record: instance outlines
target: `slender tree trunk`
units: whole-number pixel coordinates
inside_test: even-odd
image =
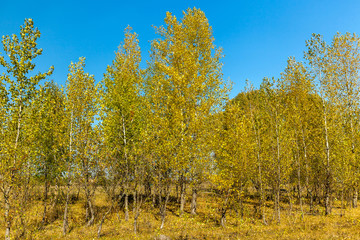
[[[161,220],[161,224],[160,228],[161,230],[164,226],[166,214],[166,210],[168,201],[170,194],[170,187],[171,186],[167,185],[165,191],[165,200],[160,203],[160,208]],[[160,193],[160,198],[162,198],[161,195]]]
[[[352,199],[353,197],[351,189],[350,188],[347,192],[346,201],[347,199],[347,205],[350,209],[352,206]]]
[[[176,190],[175,188],[176,194],[176,202],[179,203],[180,203],[180,199],[179,188],[179,184],[176,184]]]
[[[138,230],[137,227],[137,222],[139,215],[137,212],[134,214],[134,232],[136,235]]]
[[[107,211],[103,216],[101,219],[101,220],[98,226],[97,237],[100,238],[101,236],[102,227],[105,220],[108,215],[112,210],[114,206],[114,202],[113,201],[110,207]]]
[[[61,192],[58,181],[56,181],[55,186],[54,196],[52,201],[49,210],[54,208],[58,203],[59,196],[61,195],[60,190]]]
[[[275,197],[274,201],[275,199],[274,207],[276,219],[276,220],[279,225],[281,220],[280,209],[280,186],[276,186],[275,191]]]
[[[222,227],[225,227],[226,225],[226,215],[227,209],[226,208],[222,208],[221,214],[221,218],[220,223]]]
[[[305,131],[303,125],[304,124],[301,124],[302,134],[302,141],[304,157],[305,167],[305,175],[306,173],[305,179],[306,189],[309,199],[309,210],[311,214],[313,211],[313,196],[311,187],[309,185],[309,175],[308,168],[309,168],[308,164],[307,151],[307,147],[305,139]]]
[[[23,172],[24,178],[24,182],[23,180],[22,185],[20,190],[22,193],[22,200],[20,204],[19,209],[20,219],[22,227],[20,237],[26,237],[27,226],[26,215],[26,210],[28,206],[28,201],[30,197],[31,186],[30,183],[31,178],[30,167],[30,162],[27,162],[27,165],[23,167],[26,169]]]
[[[323,99],[323,101],[324,126],[325,136],[326,156],[326,173],[325,192],[325,215],[329,215],[331,212],[330,200],[331,190],[331,183],[330,158],[330,150],[328,136],[327,116],[325,103]]]
[[[299,163],[297,172],[298,182],[298,199],[300,207],[302,219],[304,219],[303,203],[302,199],[301,186],[301,170],[300,161]]]
[[[253,114],[252,116],[253,120],[253,128],[256,140],[257,150],[257,158],[258,170],[259,190],[260,195],[259,204],[260,209],[261,213],[262,220],[265,225],[267,225],[265,214],[264,194],[262,176],[262,169],[261,150],[261,142],[259,130],[256,128],[255,119],[256,118]],[[250,110],[252,109],[251,104],[250,102]]]
[[[357,163],[355,149],[355,141],[354,137],[355,133],[353,132],[355,132],[353,123],[353,119],[351,115],[348,117],[350,118],[351,136],[351,147],[352,157],[353,163]],[[358,188],[356,183],[355,186],[353,188],[353,195],[352,206],[353,208],[357,208],[358,194]],[[346,78],[348,82],[348,78],[346,74]],[[358,171],[357,169],[356,171]]]
[[[302,220],[304,220],[304,214],[303,207],[302,196],[301,189],[302,191],[301,182],[301,169],[300,154],[300,150],[298,140],[296,143],[297,147],[297,151],[296,156],[298,168],[297,169],[297,176],[298,184],[297,182],[298,188],[298,200],[300,207],[301,212]]]
[[[11,173],[11,181],[10,185],[5,191],[4,195],[5,221],[6,221],[5,226],[6,224],[5,231],[5,240],[10,240],[11,232],[11,228],[12,218],[10,215],[10,194],[12,187],[12,182],[14,177],[14,173]],[[19,142],[21,123],[22,117],[21,119],[22,113],[22,105],[20,105],[19,108],[18,119],[16,132],[16,136],[14,144],[14,151],[13,164],[14,168],[16,168],[17,154],[17,149]]]
[[[87,180],[86,194],[87,204],[89,210],[88,210],[90,214],[90,218],[87,223],[87,226],[90,226],[94,224],[95,216],[94,206],[93,201],[94,203],[94,197],[96,189],[96,185],[94,183],[90,183],[90,182],[91,181]]]
[[[358,191],[356,187],[353,189],[352,205],[353,208],[357,208],[358,202]]]
[[[82,185],[80,182],[80,187],[82,187],[84,191],[85,197],[85,207],[86,213],[85,218],[86,226],[88,226],[89,219],[91,218],[91,215],[89,203],[89,187],[88,185],[89,181],[88,174],[85,169],[86,169],[85,162],[84,158],[82,161],[82,175],[84,179],[84,181]]]
[[[68,212],[69,204],[70,188],[70,184],[68,183],[66,195],[65,206],[64,214],[63,219],[63,235],[65,236],[67,232],[68,226]]]
[[[95,215],[93,205],[91,199],[88,199],[88,205],[87,203],[90,212],[90,216],[91,216],[88,222],[87,221],[87,226],[89,226],[93,225],[95,217]]]
[[[225,227],[226,225],[226,220],[227,206],[229,198],[230,192],[230,188],[226,194],[226,197],[222,207],[221,210],[221,216],[220,223],[222,227]]]
[[[46,223],[47,206],[48,194],[48,186],[47,173],[45,173],[45,177],[44,190],[44,208],[42,221],[42,225],[43,227]]]
[[[85,214],[85,220],[87,226],[87,221],[88,223],[90,213],[88,204],[88,200],[86,198],[85,205],[85,211],[86,209]]]
[[[139,192],[135,191],[134,194],[134,233],[137,234],[138,228],[138,219],[140,215],[140,209],[143,202],[143,198],[141,194]]]
[[[156,187],[154,183],[154,185],[152,195],[152,202],[154,209],[156,206]]]
[[[147,198],[150,197],[151,193],[151,182],[149,178],[147,177],[145,180],[145,185],[144,183],[145,189],[145,194]]]
[[[312,193],[312,190],[310,189],[308,190],[309,194],[309,201],[310,199],[309,204],[309,209],[310,213],[313,213],[314,211],[314,200],[313,202],[314,197]]]
[[[128,193],[129,185],[128,187],[129,175],[129,167],[127,151],[127,138],[125,122],[125,118],[126,117],[122,116],[122,124],[124,149],[124,157],[126,161],[126,174],[125,196],[125,221],[128,221],[129,219],[128,198]]]
[[[180,217],[182,216],[184,212],[185,200],[186,187],[184,178],[185,177],[181,176],[180,181]]]
[[[136,235],[137,231],[137,222],[138,216],[137,211],[138,203],[137,198],[137,194],[136,189],[133,194],[133,198],[134,200],[133,205],[134,221],[134,232]]]
[[[192,190],[192,194],[191,207],[191,213],[192,215],[196,215],[197,211],[197,187],[194,186]]]
[[[344,216],[345,215],[344,200],[344,184],[342,184],[341,195],[341,216]]]
[[[5,214],[4,212],[5,218],[5,240],[10,240],[11,224],[12,223],[10,213],[10,198],[9,194],[10,190],[9,189],[4,191],[4,206]]]
[[[63,220],[63,235],[65,236],[67,232],[68,226],[68,214],[70,189],[70,181],[68,178],[66,196],[65,202],[65,206]],[[68,165],[68,171],[67,173],[69,176],[71,167],[70,165],[72,158],[72,146],[73,122],[73,112],[71,112],[70,128],[69,137],[69,154],[70,164],[69,162]]]
[[[329,177],[327,177],[325,185],[325,215],[329,215],[331,213],[330,200],[330,182]]]
[[[125,212],[125,221],[128,221],[129,219],[129,215],[128,200],[128,194],[126,191],[125,196],[124,210]]]
[[[67,189],[66,193],[65,206],[63,220],[63,235],[65,236],[67,232],[68,226],[68,210],[69,206],[70,188],[70,181],[71,180],[67,179]],[[68,163],[68,170],[67,174],[69,179],[71,177],[69,176],[71,167],[70,165],[72,162],[72,143],[73,137],[72,139],[73,129],[73,112],[71,112],[70,128],[69,137],[69,155],[70,163]],[[74,109],[74,106],[73,107]]]
[[[254,124],[254,131],[256,136],[257,148],[257,155],[258,171],[259,189],[260,197],[259,201],[259,205],[261,213],[262,220],[265,225],[267,225],[265,214],[265,209],[263,184],[262,177],[262,165],[260,151],[261,153],[261,146],[260,135]]]
[[[265,203],[264,194],[262,178],[262,170],[261,165],[260,163],[258,167],[259,169],[259,176],[260,190],[259,188],[260,192],[260,200],[259,205],[260,203],[261,214],[262,220],[265,225],[267,225],[265,214]]]
[[[243,196],[244,192],[243,191],[243,185],[242,183],[241,188],[239,193],[239,197],[240,211],[241,219],[243,219],[244,215],[244,211]]]
[[[288,190],[289,206],[289,215],[292,215],[292,206],[293,208],[292,204],[293,206],[292,193],[292,188],[291,183],[289,178],[288,186],[289,186]]]
[[[281,175],[281,165],[280,146],[280,138],[279,127],[276,119],[276,133],[277,151],[277,169],[276,194],[275,202],[276,216],[277,223],[280,224],[281,217],[280,212],[280,193]],[[277,115],[276,113],[276,117],[277,119]]]
[[[14,147],[14,157],[13,161],[14,167],[16,167],[17,153],[17,148],[19,143],[20,131],[21,126],[22,114],[23,108],[22,110],[22,105],[20,105],[19,108],[18,121],[17,126],[17,130],[15,142]]]

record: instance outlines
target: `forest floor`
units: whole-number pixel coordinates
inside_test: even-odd
[[[324,216],[322,207],[317,207],[318,215],[301,214],[298,205],[294,204],[290,213],[289,203],[282,203],[281,223],[277,224],[274,218],[272,201],[267,201],[266,216],[268,224],[264,225],[260,219],[253,217],[257,200],[247,199],[244,205],[244,215],[243,219],[233,210],[228,213],[226,227],[220,227],[219,199],[216,198],[214,193],[208,192],[200,192],[198,200],[197,216],[192,216],[189,211],[190,199],[187,199],[185,213],[179,218],[178,203],[174,202],[169,203],[164,229],[160,229],[161,220],[157,209],[152,208],[149,203],[144,204],[138,222],[138,234],[133,233],[133,217],[130,204],[130,220],[125,222],[123,211],[115,212],[106,219],[102,229],[101,239],[199,239],[360,239],[360,207],[356,209],[346,208],[345,214],[341,215],[341,209],[336,206],[341,204],[335,201],[331,216]],[[29,233],[27,239],[97,239],[98,222],[108,206],[108,202],[103,193],[96,196],[96,212],[99,213],[93,226],[86,227],[84,221],[85,213],[83,201],[75,201],[71,206],[69,219],[70,231],[66,237],[62,237],[62,213],[61,206],[49,212],[49,222],[42,230],[38,230],[39,222],[41,220],[42,208],[41,202],[33,207],[27,215]],[[0,236],[4,236],[4,222],[2,217],[0,221]],[[13,228],[14,237],[19,231]],[[304,206],[304,212],[308,210],[308,206]]]

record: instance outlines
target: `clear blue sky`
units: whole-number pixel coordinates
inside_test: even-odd
[[[111,64],[118,46],[123,40],[123,30],[128,25],[132,26],[135,32],[138,33],[145,67],[145,60],[149,59],[150,40],[156,38],[152,25],[159,26],[164,24],[165,13],[169,11],[181,19],[182,12],[188,8],[197,7],[204,11],[213,29],[216,45],[223,47],[225,55],[223,71],[225,80],[230,78],[234,85],[230,96],[233,97],[244,88],[245,80],[249,79],[257,87],[263,77],[279,77],[286,65],[286,61],[289,56],[295,56],[298,60],[302,60],[306,40],[310,38],[312,33],[321,33],[329,43],[336,32],[351,32],[360,33],[360,1],[354,0],[309,0],[305,1],[297,0],[280,0],[214,1],[207,0],[201,1],[123,1],[99,0],[95,1],[87,0],[80,1],[72,0],[46,1],[2,0],[0,7],[0,35],[6,35],[19,32],[19,26],[23,24],[24,18],[33,18],[42,35],[38,43],[44,51],[37,61],[37,70],[43,70],[52,65],[56,68],[51,78],[60,84],[65,83],[70,62],[77,61],[79,57],[83,56],[87,58],[87,64],[86,71],[94,75],[97,81],[101,80],[107,65]]]

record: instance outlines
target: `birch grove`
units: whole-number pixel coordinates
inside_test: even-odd
[[[134,234],[141,232],[143,214],[150,213],[156,217],[158,230],[166,228],[169,213],[181,219],[196,218],[201,208],[211,202],[206,196],[216,198],[216,224],[226,228],[228,216],[236,215],[240,219],[256,219],[263,224],[280,224],[285,216],[299,215],[303,221],[305,214],[320,215],[332,215],[335,205],[340,207],[341,216],[345,214],[346,207],[357,208],[360,176],[360,114],[360,56],[359,52],[360,40],[356,34],[336,34],[329,45],[320,34],[315,34],[305,43],[307,48],[303,61],[290,56],[279,79],[265,77],[257,89],[249,83],[235,98],[230,99],[231,82],[222,79],[223,55],[222,48],[216,46],[212,28],[203,11],[195,8],[184,11],[181,19],[167,12],[163,26],[154,27],[157,38],[151,42],[150,57],[143,66],[139,37],[131,27],[125,28],[124,37],[111,64],[107,68],[102,79],[97,79],[85,71],[85,57],[71,63],[65,86],[59,86],[49,79],[55,67],[43,73],[34,73],[34,59],[42,54],[42,49],[36,45],[41,32],[35,27],[32,19],[26,19],[20,30],[20,35],[3,36],[0,63],[4,70],[0,78],[0,213],[5,217],[0,222],[5,234],[5,239],[30,238],[38,231],[42,231],[54,221],[59,220],[63,236],[69,234],[73,226],[75,206],[81,206],[80,223],[88,229],[96,225],[94,236],[101,237],[106,221],[117,221],[117,225],[131,222]],[[100,206],[100,198],[107,204]]]

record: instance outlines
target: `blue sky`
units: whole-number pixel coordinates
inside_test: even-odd
[[[24,18],[33,18],[35,25],[41,31],[42,35],[38,42],[39,46],[44,50],[42,56],[38,57],[36,70],[43,71],[52,65],[56,68],[51,78],[61,85],[65,83],[70,62],[75,61],[82,56],[86,57],[86,71],[95,75],[96,80],[100,81],[106,68],[114,58],[114,53],[119,45],[123,40],[123,30],[129,24],[139,36],[143,59],[142,67],[146,66],[145,61],[149,59],[150,41],[157,37],[151,25],[158,26],[163,25],[167,10],[181,19],[182,12],[188,8],[197,7],[204,11],[213,29],[216,45],[222,47],[225,55],[223,71],[225,79],[230,79],[234,85],[230,96],[233,97],[244,88],[245,80],[249,79],[255,86],[259,85],[263,77],[279,77],[286,66],[286,61],[289,56],[294,56],[298,60],[302,60],[306,40],[310,38],[312,33],[319,33],[324,35],[326,41],[330,42],[332,37],[337,32],[351,32],[360,33],[360,1],[352,0],[320,0],[316,1],[286,0],[209,1],[192,1],[188,0],[180,1],[117,1],[113,0],[53,1],[17,1],[3,0],[1,4],[0,25],[0,36],[19,32],[19,26],[23,24]]]

